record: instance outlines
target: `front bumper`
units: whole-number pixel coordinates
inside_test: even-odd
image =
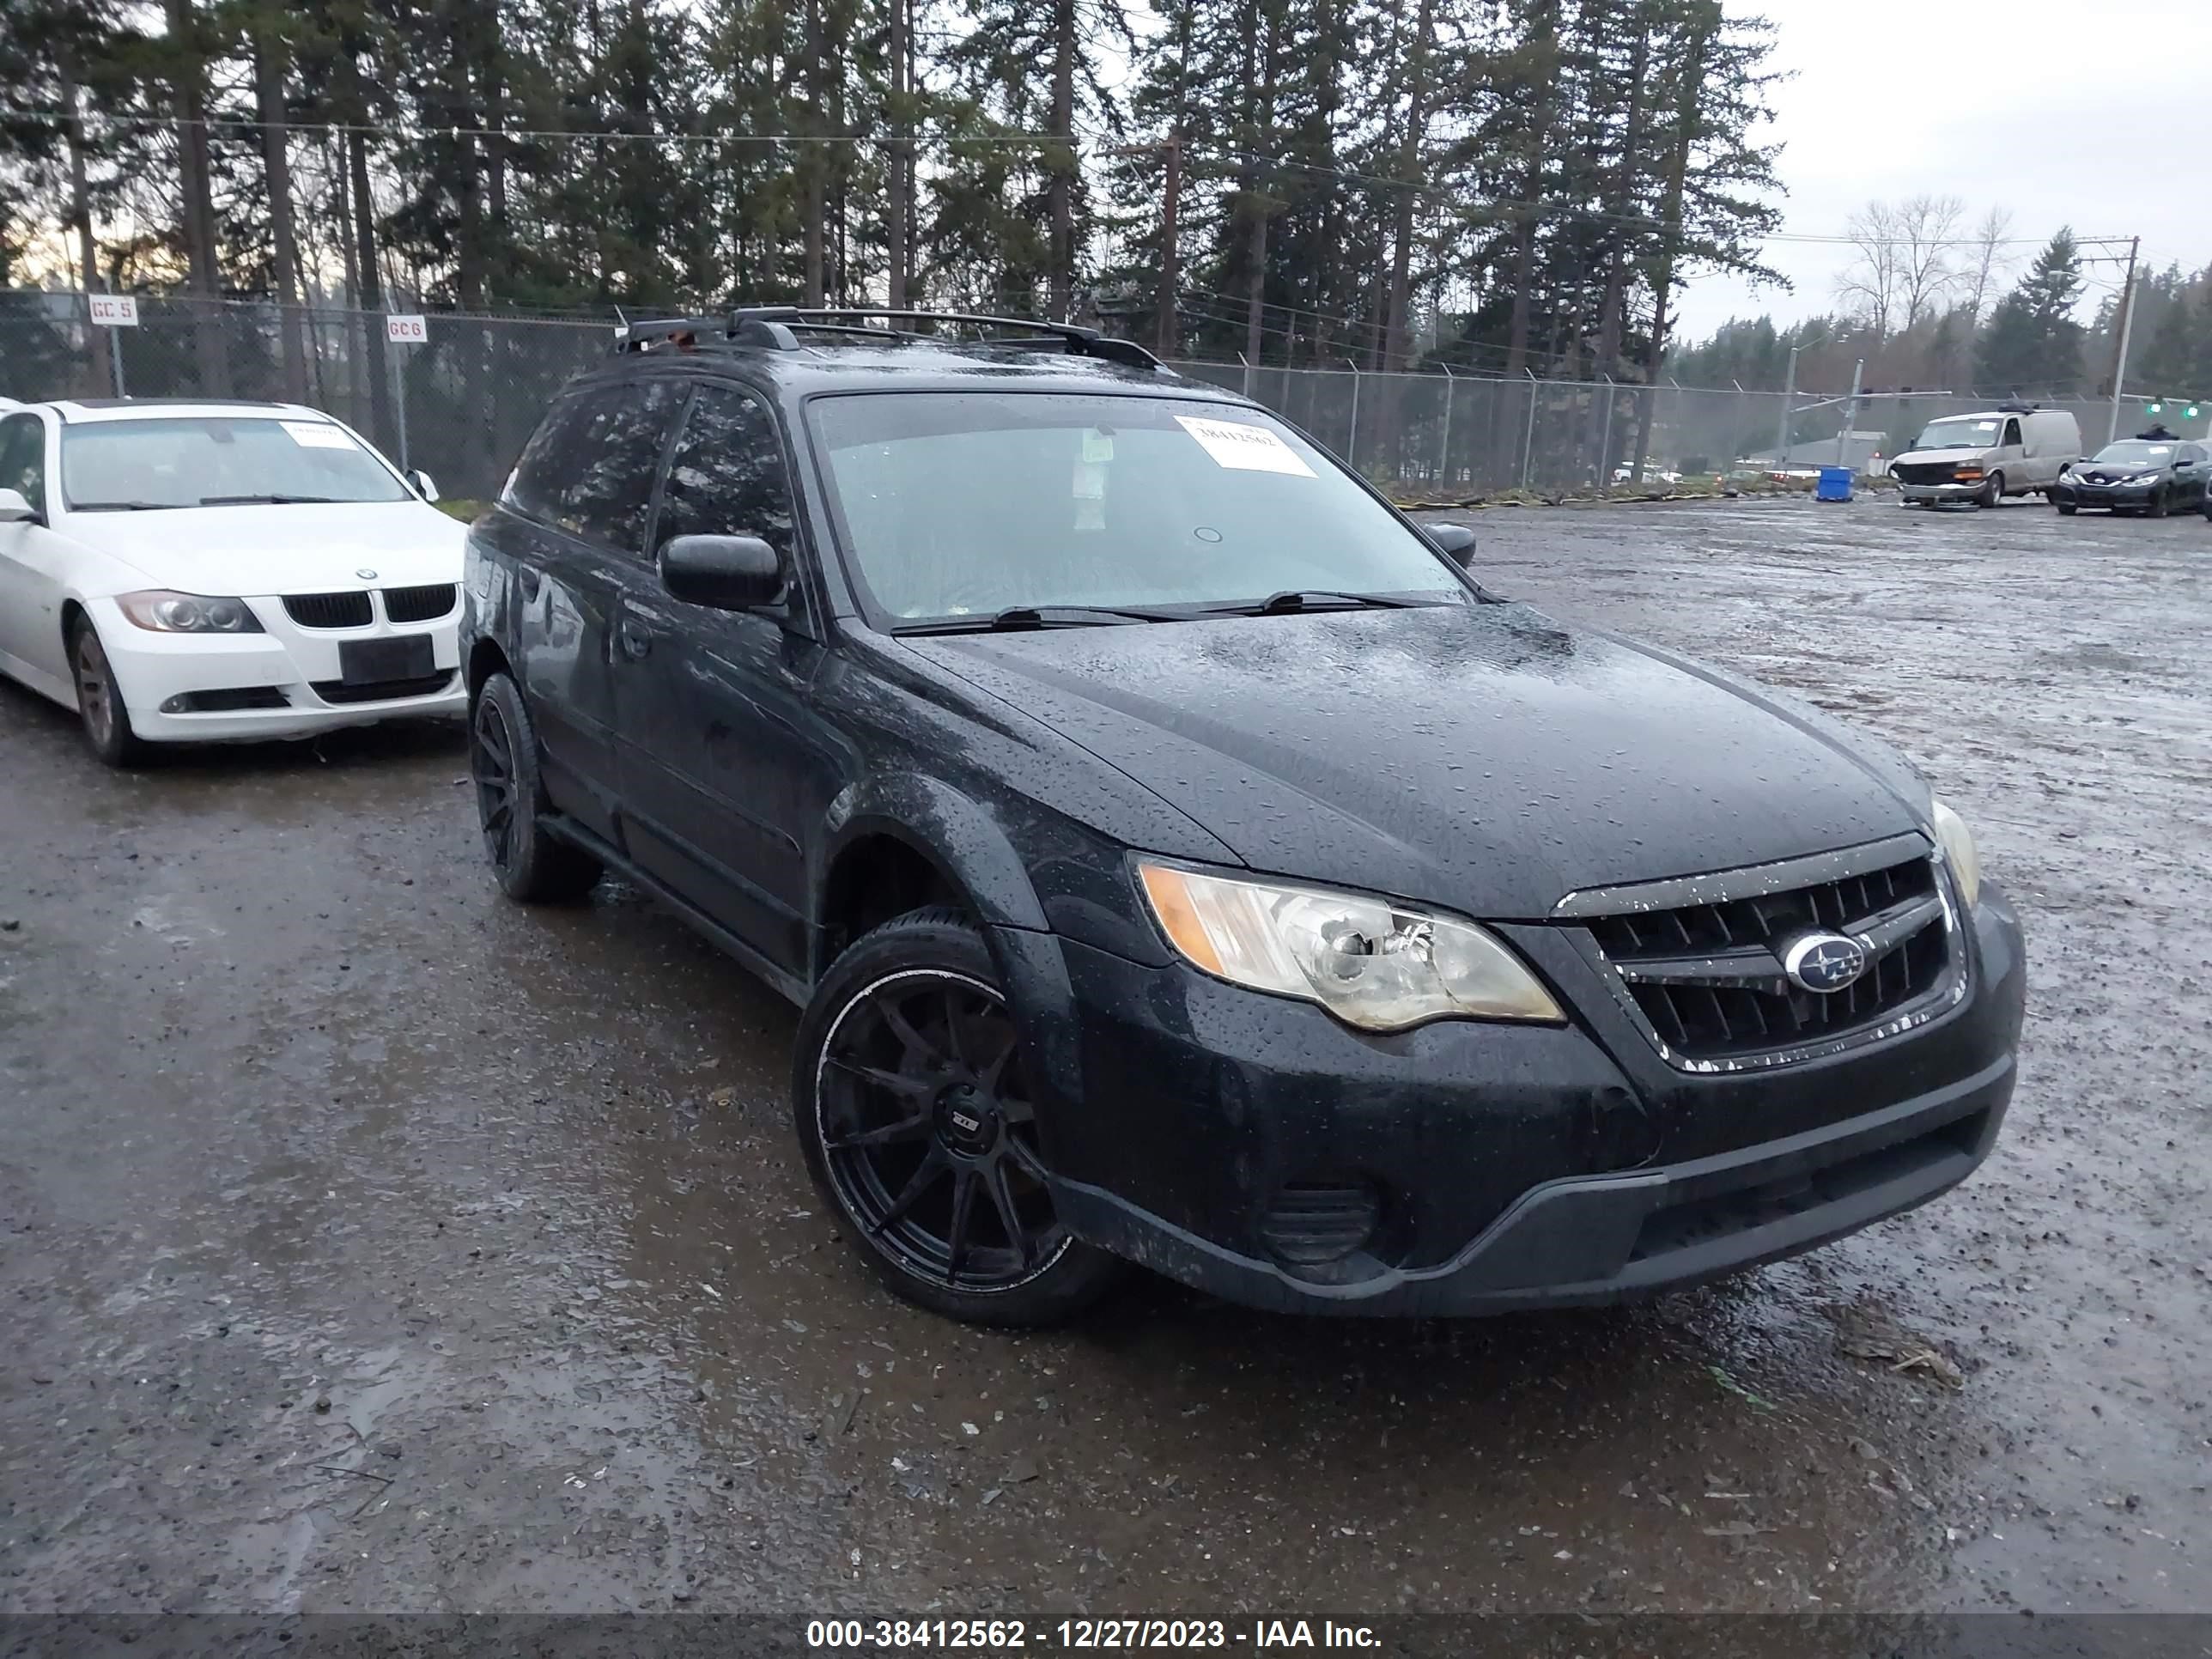
[[[2047,493],[2053,503],[2087,508],[2139,507],[2147,505],[2160,488],[2155,483],[2100,484],[2063,479],[2052,485]]]
[[[1574,974],[1574,952],[1522,951],[1589,1019],[1563,1029],[1445,1022],[1380,1038],[1352,1032],[1310,1006],[1243,993],[1178,967],[1149,968],[1062,940],[1048,960],[1042,935],[1002,933],[1001,957],[1019,1002],[1060,997],[1063,1017],[1033,1022],[1048,1158],[1061,1218],[1079,1237],[1173,1278],[1250,1306],[1317,1313],[1427,1316],[1610,1303],[1703,1280],[1802,1251],[1924,1202],[1964,1179],[1990,1152],[2012,1092],[2025,983],[2018,927],[2002,896],[1986,888],[1970,934],[1971,992],[1956,1007],[1917,1030],[1839,1054],[1755,1073],[1694,1076],[1674,1070]],[[1379,1196],[1371,1236],[1334,1261],[1285,1255],[1285,1197],[1356,1187]]]
[[[1914,483],[1898,480],[1900,495],[1905,501],[1926,503],[1972,503],[1979,499],[1984,488],[1984,483],[1978,480],[1970,483]]]
[[[459,670],[458,611],[424,624],[392,624],[380,617],[366,627],[340,630],[305,629],[292,623],[278,599],[248,600],[265,632],[222,635],[167,634],[137,628],[112,600],[94,600],[88,606],[137,735],[151,742],[233,742],[294,738],[403,716],[465,715],[467,693]],[[394,637],[428,635],[441,682],[403,696],[343,702],[329,700],[316,689],[342,678],[338,647],[341,641]],[[283,702],[270,707],[192,708],[208,695],[247,691],[272,694]]]

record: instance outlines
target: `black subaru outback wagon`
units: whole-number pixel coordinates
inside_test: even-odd
[[[519,900],[576,899],[609,868],[659,896],[801,1007],[792,1095],[804,1155],[860,1253],[906,1297],[957,1317],[1013,1325],[1070,1315],[1129,1260],[1243,1303],[1304,1311],[1437,1315],[1613,1300],[1796,1253],[1930,1199],[1988,1153],[2013,1089],[2025,973],[2015,915],[1979,872],[1968,830],[1901,758],[1807,708],[1711,669],[1497,599],[1468,575],[1468,532],[1418,529],[1329,455],[1263,410],[1084,330],[973,319],[764,309],[630,328],[612,360],[562,393],[469,542],[464,637],[483,838],[502,886]]]

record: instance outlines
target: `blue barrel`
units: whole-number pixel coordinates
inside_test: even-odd
[[[1815,499],[1821,501],[1847,501],[1850,500],[1854,471],[1847,466],[1825,466],[1820,469],[1815,491]]]

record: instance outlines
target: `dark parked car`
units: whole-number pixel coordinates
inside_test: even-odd
[[[801,1006],[792,1094],[804,1154],[854,1247],[902,1295],[959,1317],[1011,1325],[1066,1316],[1102,1291],[1123,1258],[1245,1303],[1303,1311],[1434,1315],[1613,1301],[1802,1251],[1942,1193],[1988,1153],[2013,1089],[2024,978],[2021,933],[1960,822],[1904,760],[1806,708],[1711,669],[1498,599],[1466,574],[1471,532],[1417,528],[1335,459],[1261,409],[1082,329],[766,308],[629,329],[616,357],[562,392],[470,541],[464,626],[477,799],[498,879],[519,900],[576,899],[609,867],[653,892]]]
[[[2089,459],[2075,463],[2063,472],[2048,494],[2058,513],[2071,515],[2082,507],[2103,507],[2117,513],[2162,518],[2170,510],[2201,507],[2212,517],[2212,493],[2208,493],[2207,479],[2212,477],[2212,451],[2205,445],[2160,433],[2111,443]]]

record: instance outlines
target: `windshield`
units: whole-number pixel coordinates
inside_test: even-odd
[[[875,603],[897,620],[986,617],[1023,607],[1193,607],[1255,603],[1292,590],[1464,601],[1470,596],[1436,552],[1312,447],[1259,410],[1204,400],[964,392],[837,396],[814,399],[809,415],[830,464],[836,516],[848,556]]]
[[[135,419],[67,425],[63,429],[60,459],[64,494],[72,510],[88,511],[288,501],[387,502],[411,498],[389,471],[343,429],[327,422],[260,416]]]
[[[1998,443],[1999,422],[1987,417],[1953,417],[1932,422],[1923,429],[1915,447],[1921,449],[1966,448],[1982,449],[1994,447]]]
[[[2124,441],[2107,445],[2094,457],[2095,463],[2144,465],[2163,465],[2170,460],[2173,449],[2172,445],[2140,441]]]

